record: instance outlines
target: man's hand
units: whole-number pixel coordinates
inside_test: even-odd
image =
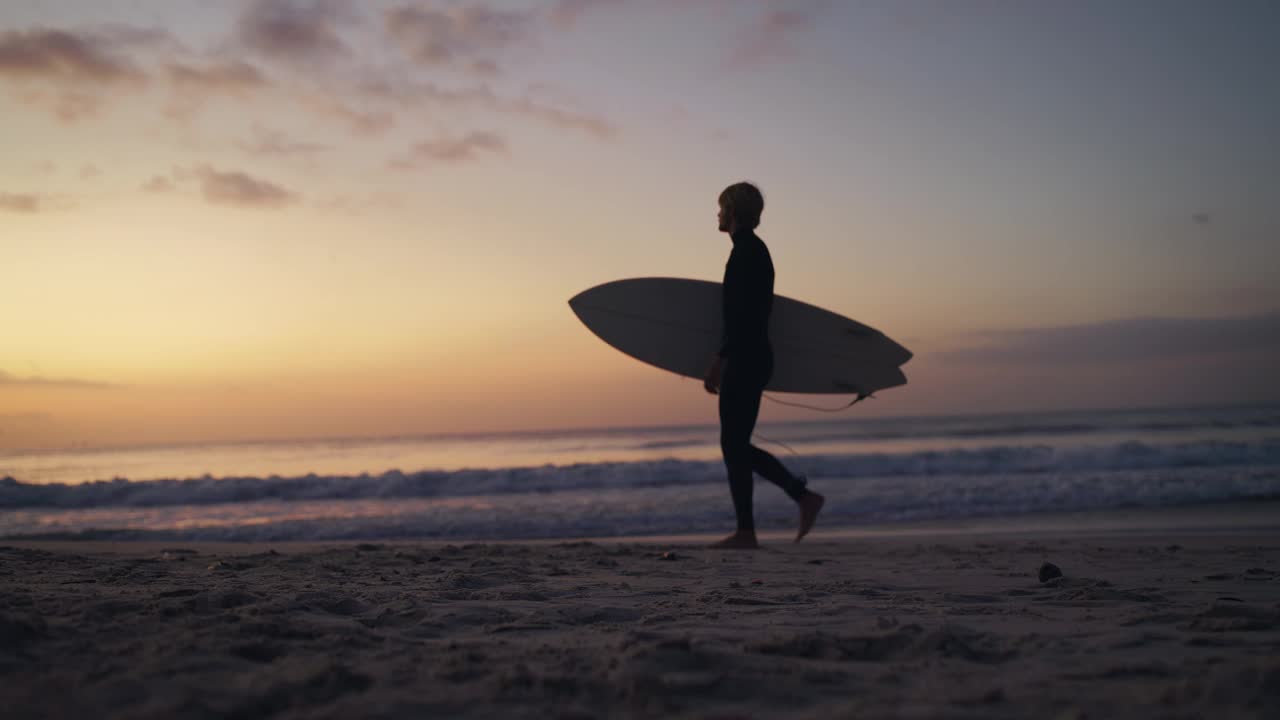
[[[713,394],[718,393],[721,382],[724,360],[721,356],[716,355],[704,379],[704,387],[708,393]]]

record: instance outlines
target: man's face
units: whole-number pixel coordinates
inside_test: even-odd
[[[719,208],[718,219],[719,230],[723,232],[728,232],[730,228],[730,215],[729,210],[726,205],[720,204]]]

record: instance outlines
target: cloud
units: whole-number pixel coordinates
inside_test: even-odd
[[[123,386],[111,383],[78,379],[62,378],[45,378],[37,376],[19,377],[0,369],[0,386],[32,386],[70,388],[101,389],[107,389],[118,388]]]
[[[343,4],[329,0],[318,0],[308,3],[296,2],[292,0],[254,0],[240,18],[237,29],[237,37],[243,45],[266,56],[282,60],[307,62],[324,61],[350,54],[348,49],[337,31],[338,24],[349,17]]]
[[[489,59],[478,59],[473,61],[469,64],[469,68],[474,74],[490,77],[499,75],[501,71],[496,61]]]
[[[315,203],[316,207],[323,210],[358,215],[376,212],[381,213],[403,209],[407,206],[404,198],[395,194],[377,191],[360,194],[345,194],[329,196]]]
[[[103,99],[99,96],[86,93],[74,92],[67,92],[57,97],[52,103],[52,108],[56,116],[61,120],[68,123],[75,123],[98,114],[104,103]]]
[[[116,51],[122,40],[109,33],[74,32],[55,29],[39,28],[30,30],[0,32],[0,78],[15,87],[15,95],[21,102],[47,110],[63,122],[74,123],[95,115],[104,104],[103,93],[130,87],[140,87],[147,82],[146,74]]]
[[[562,28],[572,27],[585,15],[609,8],[624,7],[653,10],[668,14],[675,12],[703,11],[718,17],[725,17],[729,11],[753,5],[760,10],[748,27],[728,31],[734,33],[727,61],[730,67],[750,66],[772,59],[789,57],[795,53],[795,40],[797,36],[817,25],[822,15],[832,4],[831,0],[758,0],[754,4],[739,0],[670,0],[660,3],[649,0],[557,0],[548,9],[547,15],[551,23]]]
[[[529,38],[537,19],[534,13],[525,11],[496,9],[478,5],[445,9],[413,5],[390,8],[384,15],[384,25],[389,36],[409,58],[420,64],[436,66],[454,66],[491,73],[497,72],[497,64],[485,54],[503,50]]]
[[[255,129],[255,134],[253,138],[239,143],[239,147],[247,153],[254,155],[283,156],[308,156],[329,150],[327,146],[321,144],[292,140],[279,130],[268,130],[260,127]]]
[[[96,39],[113,47],[174,53],[186,51],[184,45],[168,31],[161,28],[151,28],[120,24],[105,24],[94,29],[91,34]]]
[[[174,88],[180,91],[206,93],[226,92],[231,93],[241,93],[265,88],[269,83],[266,77],[256,66],[239,60],[211,64],[201,67],[176,62],[168,64],[167,75]]]
[[[958,362],[1063,364],[1150,360],[1224,353],[1259,352],[1280,353],[1280,311],[1257,315],[1208,318],[1187,317],[1138,318],[1062,327],[1032,328],[981,333],[987,340],[978,346],[939,354],[940,359]]]
[[[503,4],[446,3],[433,6],[400,1],[378,14],[379,24],[363,22],[358,5],[334,0],[243,0],[241,14],[232,20],[229,38],[212,55],[195,52],[166,31],[125,26],[103,27],[85,31],[38,29],[0,33],[0,82],[14,83],[15,97],[29,107],[41,109],[68,123],[87,120],[122,101],[121,89],[159,81],[168,94],[160,96],[159,113],[186,126],[215,95],[243,99],[255,93],[330,120],[360,136],[383,135],[397,127],[401,116],[410,113],[482,112],[531,120],[556,128],[608,139],[619,131],[612,121],[571,105],[498,91],[483,82],[467,87],[449,87],[423,80],[414,65],[425,64],[463,71],[481,81],[501,74],[499,52],[525,44],[534,47],[546,22],[547,8],[514,10]],[[356,55],[342,37],[353,22],[367,36],[371,29],[398,59],[380,65],[367,54]],[[255,152],[281,155],[306,153],[318,149],[282,139],[261,138],[246,144]],[[226,53],[249,50],[255,57],[238,57]]]
[[[583,15],[604,7],[617,6],[624,4],[628,0],[557,0],[550,10],[550,18],[558,25],[566,27],[575,24]]]
[[[42,160],[30,166],[28,174],[38,177],[42,177],[54,175],[58,172],[58,164],[50,160]]]
[[[758,17],[736,43],[729,57],[730,65],[734,67],[755,65],[767,60],[791,56],[794,52],[794,37],[815,26],[821,13],[826,7],[826,2],[790,2],[778,8],[771,8]]]
[[[25,213],[37,213],[41,208],[41,198],[33,194],[22,194],[0,193],[0,210],[12,212]]]
[[[168,117],[181,122],[187,122],[200,111],[207,100],[220,96],[229,96],[242,100],[247,99],[253,93],[269,89],[272,85],[266,75],[256,66],[241,60],[228,60],[199,65],[195,65],[182,62],[166,62],[165,75],[173,93],[164,112]]]
[[[508,100],[494,98],[493,106],[500,111],[522,115],[537,119],[554,126],[564,129],[583,131],[602,139],[611,138],[619,132],[617,126],[603,117],[587,114],[547,105],[527,98]]]
[[[514,98],[500,95],[487,84],[478,84],[462,88],[446,88],[434,83],[386,78],[362,83],[358,90],[372,101],[397,103],[406,107],[452,109],[458,108],[478,109],[498,114],[528,118],[562,129],[585,132],[598,138],[607,139],[617,135],[618,129],[616,125],[603,117],[547,104],[527,97]]]
[[[338,96],[318,93],[307,93],[302,96],[302,103],[318,114],[335,120],[345,126],[350,132],[360,135],[380,135],[396,126],[396,117],[391,111],[376,109],[363,110],[354,108]]]
[[[145,79],[143,73],[126,60],[115,56],[109,42],[101,36],[44,28],[26,31],[7,31],[0,34],[0,76],[11,78],[113,85],[124,83],[136,83]]]
[[[0,192],[0,212],[6,212],[33,214],[48,211],[64,211],[75,207],[76,203],[72,198],[64,195],[55,195],[28,193],[6,193]]]
[[[200,178],[205,199],[210,203],[251,208],[279,208],[297,201],[297,195],[274,183],[252,177],[245,173],[236,171],[221,172],[211,168],[202,168],[198,173]]]
[[[506,141],[494,132],[476,131],[459,138],[450,138],[421,142],[415,145],[407,157],[391,161],[390,165],[395,168],[406,169],[419,167],[425,164],[436,164],[443,163],[452,164],[477,160],[484,153],[507,155],[508,149]]]
[[[166,193],[176,190],[176,185],[173,180],[168,177],[160,175],[156,175],[143,183],[141,187],[142,190],[149,193]]]

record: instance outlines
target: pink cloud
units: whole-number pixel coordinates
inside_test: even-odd
[[[115,52],[111,41],[107,36],[40,28],[26,31],[7,31],[0,34],[0,79],[14,86],[19,101],[46,110],[63,122],[74,123],[97,114],[104,103],[103,91],[144,85],[147,79],[146,75],[132,63]]]
[[[173,180],[168,177],[157,174],[142,184],[141,189],[146,192],[155,194],[171,192],[176,190],[176,185]]]
[[[349,104],[337,94],[309,93],[301,93],[301,102],[314,112],[337,121],[354,133],[361,135],[381,135],[396,125],[396,117],[391,111],[380,109],[358,109]]]
[[[359,90],[372,99],[414,107],[459,108],[477,108],[495,113],[534,119],[557,128],[585,132],[602,139],[613,138],[618,132],[617,125],[600,116],[576,111],[538,101],[527,97],[515,98],[500,95],[487,84],[479,84],[459,89],[446,88],[433,83],[380,81],[364,83]]]
[[[144,74],[125,60],[115,56],[108,44],[99,37],[52,29],[37,29],[28,31],[7,31],[0,34],[0,76],[16,79],[33,79],[39,81],[65,81],[99,84],[135,83],[144,80]]]
[[[34,101],[34,104],[46,106],[60,120],[67,123],[76,123],[98,114],[105,102],[102,97],[86,92],[70,91],[51,94],[31,93],[24,96]]]
[[[746,7],[759,10],[759,14],[748,28],[738,30],[733,40],[733,48],[727,59],[731,66],[756,63],[793,54],[795,37],[815,26],[820,16],[831,4],[831,0],[757,0],[751,3],[744,0],[666,0],[662,3],[651,0],[555,0],[546,13],[552,23],[563,28],[571,27],[586,15],[607,9],[624,7],[662,12],[668,14],[693,11],[713,12],[726,17],[728,11]]]
[[[500,69],[497,62],[490,59],[479,59],[470,63],[469,69],[477,75],[492,77],[500,74]]]
[[[490,68],[496,71],[496,62],[485,54],[503,50],[528,39],[537,17],[531,12],[495,9],[480,5],[444,9],[424,6],[406,5],[388,10],[384,17],[384,25],[389,36],[410,59],[424,65],[448,66],[455,65],[465,68]]]
[[[241,149],[250,154],[257,155],[284,156],[309,156],[328,150],[327,146],[321,144],[300,141],[292,139],[281,131],[257,128],[252,139],[238,144]]]
[[[569,26],[575,24],[584,14],[606,7],[623,5],[628,0],[557,0],[550,10],[550,16],[553,22],[561,26]]]
[[[738,40],[729,57],[730,66],[752,65],[768,60],[792,55],[795,51],[794,42],[796,37],[815,26],[821,13],[826,9],[826,2],[795,2],[782,4],[778,7],[769,9],[759,16]]]
[[[265,75],[254,65],[238,60],[234,60],[202,66],[196,66],[175,62],[167,65],[167,76],[175,88],[185,91],[200,92],[230,92],[235,93],[263,88],[269,84]]]
[[[347,17],[345,5],[329,0],[317,0],[308,4],[291,0],[254,0],[240,19],[237,30],[238,37],[242,44],[267,56],[294,61],[321,61],[350,54],[340,36],[336,27]]]
[[[613,138],[618,132],[617,126],[603,117],[581,113],[537,102],[527,98],[504,100],[495,99],[495,106],[500,110],[538,119],[546,123],[560,128],[583,131],[602,139]]]
[[[205,199],[210,203],[251,208],[278,208],[291,204],[298,199],[296,194],[274,183],[253,177],[240,171],[221,172],[211,168],[202,168],[198,173]]]
[[[38,212],[41,208],[41,201],[38,195],[30,194],[20,194],[0,193],[0,210],[19,213],[33,213]]]
[[[443,163],[452,164],[477,160],[484,154],[507,154],[508,148],[506,141],[496,133],[484,131],[475,131],[459,138],[446,138],[416,143],[407,157],[391,161],[390,166],[400,169],[416,168],[426,164],[436,164]]]
[[[206,102],[219,96],[230,96],[244,101],[253,93],[270,89],[271,85],[267,77],[255,65],[239,60],[229,60],[200,65],[194,65],[181,62],[170,62],[165,65],[166,74],[172,93],[165,111],[170,118],[185,122],[200,112]]]
[[[609,118],[580,109],[575,103],[497,90],[486,80],[501,75],[501,52],[525,45],[537,48],[538,33],[546,29],[548,7],[515,10],[501,3],[413,4],[404,0],[379,15],[380,25],[364,24],[358,30],[376,30],[402,60],[375,66],[345,43],[345,22],[361,23],[356,5],[333,0],[242,0],[243,13],[232,18],[227,34],[208,54],[191,49],[165,30],[106,25],[87,31],[48,29],[0,32],[0,82],[14,83],[14,98],[69,123],[83,121],[127,99],[121,89],[144,89],[153,81],[159,82],[160,93],[137,95],[156,113],[181,123],[192,120],[213,97],[278,102],[337,123],[360,135],[381,135],[397,127],[401,117],[431,113],[447,118],[454,113],[499,115],[602,138],[613,138],[619,130]],[[317,152],[324,147],[278,135],[230,143],[255,154],[300,156]],[[422,73],[409,62],[451,68],[471,75],[474,83],[459,88],[419,79]]]

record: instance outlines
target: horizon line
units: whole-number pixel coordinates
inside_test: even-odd
[[[532,437],[596,433],[639,432],[662,430],[684,430],[718,427],[714,421],[702,423],[684,423],[633,425],[611,425],[595,427],[573,426],[539,429],[515,430],[437,432],[356,436],[313,436],[144,443],[112,445],[57,446],[42,448],[0,448],[0,458],[52,453],[83,453],[249,445],[265,445],[295,443],[345,443],[391,441],[422,441],[452,439],[461,440],[500,437]],[[1122,413],[1153,411],[1242,409],[1280,407],[1280,400],[1268,402],[1182,405],[1178,404],[1104,407],[1003,410],[994,412],[940,413],[918,413],[892,414],[864,417],[761,421],[758,426],[775,426],[809,424],[835,424],[841,422],[873,422],[879,420],[926,420],[1013,416],[1028,414]]]

